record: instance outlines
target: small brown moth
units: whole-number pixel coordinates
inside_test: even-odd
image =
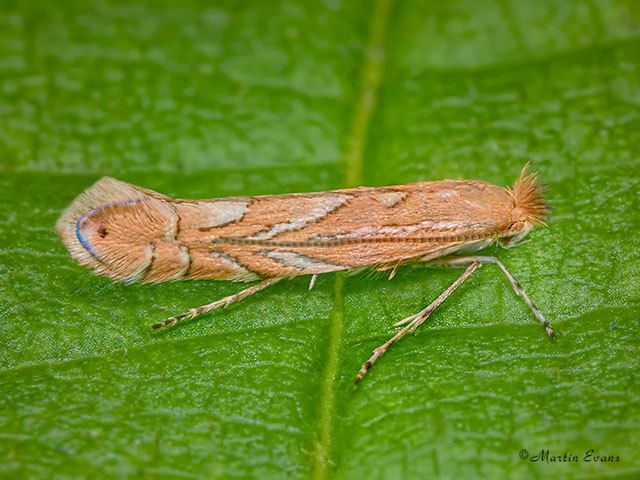
[[[512,188],[503,188],[478,180],[445,180],[387,187],[363,187],[313,193],[194,200],[176,199],[105,176],[78,196],[58,219],[57,231],[67,249],[80,264],[117,281],[145,283],[187,279],[211,279],[260,282],[240,292],[153,325],[155,330],[243,299],[287,277],[311,275],[310,290],[318,274],[341,270],[355,270],[370,266],[379,271],[390,270],[390,280],[399,266],[410,263],[465,268],[464,273],[430,305],[418,313],[394,324],[405,326],[387,342],[375,350],[356,376],[356,385],[376,360],[404,335],[420,326],[439,305],[483,263],[494,263],[504,272],[516,293],[524,299],[551,338],[555,335],[549,323],[497,257],[468,255],[495,242],[506,248],[520,245],[533,227],[543,225],[548,212],[534,174],[526,175],[526,166]]]

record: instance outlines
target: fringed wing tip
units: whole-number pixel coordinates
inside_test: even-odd
[[[519,177],[512,188],[508,189],[514,201],[516,209],[520,211],[524,220],[534,226],[542,226],[546,225],[545,221],[548,217],[550,208],[544,200],[544,190],[542,186],[538,184],[538,172],[526,174],[530,163],[527,163],[523,168]]]
[[[113,183],[118,181],[110,177],[103,177],[77,196],[67,208],[66,207],[56,222],[56,230],[64,245],[71,254],[80,264],[94,268],[100,265],[91,255],[87,249],[80,241],[76,232],[78,220],[90,210],[99,206],[101,202],[105,201],[109,190],[111,190]]]
[[[144,198],[145,194],[128,183],[120,181],[111,177],[105,176],[100,179],[75,198],[72,202],[62,213],[56,223],[56,231],[73,258],[77,260],[81,265],[96,269],[101,265],[99,261],[91,255],[86,245],[83,245],[78,237],[77,230],[78,221],[91,210],[100,208],[106,205],[138,198]]]

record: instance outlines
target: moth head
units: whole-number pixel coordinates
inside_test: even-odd
[[[546,226],[546,220],[549,214],[549,206],[545,203],[543,195],[543,188],[537,182],[538,172],[527,174],[528,164],[524,167],[519,177],[516,181],[513,187],[505,189],[513,201],[513,206],[511,216],[511,222],[504,237],[499,240],[501,245],[507,248],[523,243],[523,239],[534,227],[541,226]]]

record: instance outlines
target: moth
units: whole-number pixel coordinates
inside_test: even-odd
[[[353,271],[367,267],[380,271],[390,271],[390,280],[399,266],[411,263],[427,266],[464,268],[460,277],[425,309],[394,324],[403,327],[388,341],[376,349],[357,374],[355,384],[359,382],[379,357],[408,332],[419,327],[447,297],[484,263],[495,263],[506,276],[517,295],[521,296],[552,339],[555,335],[549,323],[498,257],[473,254],[495,243],[507,248],[526,243],[525,237],[535,227],[544,225],[549,212],[535,174],[528,174],[526,165],[513,187],[504,188],[479,180],[443,180],[385,187],[361,187],[313,193],[235,197],[196,200],[178,199],[105,176],[78,196],[62,214],[56,226],[60,239],[78,263],[116,281],[151,283],[189,279],[216,279],[258,283],[237,293],[152,325],[154,329],[165,327],[241,300],[286,278],[304,275],[311,275],[310,290],[319,274],[344,270]]]

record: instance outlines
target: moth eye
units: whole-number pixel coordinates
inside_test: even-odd
[[[97,231],[101,238],[105,238],[106,237],[108,233],[105,227],[100,227]]]

